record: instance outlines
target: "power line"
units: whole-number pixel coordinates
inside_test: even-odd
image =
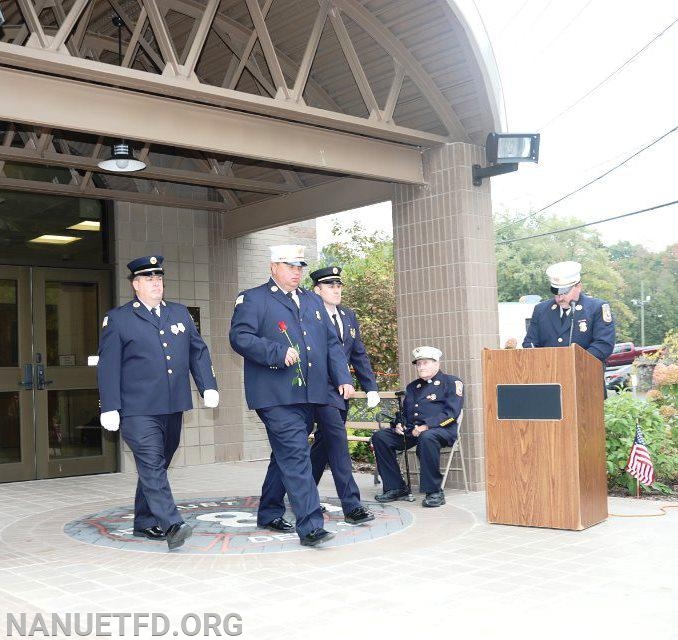
[[[678,200],[673,201],[647,208],[587,223],[584,223],[570,227],[522,237],[496,242],[495,245],[503,245],[530,239],[553,235],[590,226],[639,214],[660,209],[666,207],[678,204]]]
[[[678,126],[676,126],[626,158],[616,165],[597,177],[566,194],[538,210],[527,215],[522,218],[510,222],[497,230],[500,232],[517,224],[525,221],[533,217],[579,192],[605,177],[662,140],[671,134],[678,130]]]
[[[653,44],[658,39],[663,35],[678,22],[678,17],[670,24],[635,53],[621,65],[589,91],[565,109],[556,115],[538,129],[539,133],[540,132],[561,116],[568,112],[593,93],[620,71]]]

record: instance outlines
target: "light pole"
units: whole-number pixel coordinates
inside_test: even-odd
[[[640,306],[641,324],[641,346],[645,346],[645,307],[651,300],[651,296],[645,296],[644,291],[644,282],[642,279],[640,285],[641,283],[640,299],[633,299],[632,302],[635,306]]]

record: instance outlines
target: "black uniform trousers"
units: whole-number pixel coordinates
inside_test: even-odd
[[[265,426],[272,451],[266,476],[262,487],[257,519],[258,526],[264,526],[285,513],[284,494],[287,493],[296,519],[296,531],[301,538],[324,525],[324,518],[321,511],[317,487],[313,479],[309,454],[308,436],[313,426],[314,404],[294,404],[257,409],[257,414]]]
[[[426,494],[441,491],[442,477],[440,470],[440,452],[442,447],[451,446],[456,438],[456,431],[446,427],[432,427],[415,437],[410,435],[406,436],[408,449],[416,445],[420,469],[420,490]],[[403,478],[397,459],[396,451],[403,451],[405,447],[404,438],[391,429],[384,429],[374,433],[372,437],[378,472],[382,479],[384,491],[406,488],[406,483]]]
[[[361,505],[359,489],[353,477],[351,459],[348,449],[348,443],[345,423],[348,411],[327,405],[315,407],[315,420],[317,428],[311,450],[311,461],[314,480],[317,484],[322,477],[326,464],[330,466],[337,494],[340,500],[345,516]]]
[[[176,412],[171,414],[148,416],[122,416],[121,421],[121,435],[132,451],[135,459],[138,475],[138,480],[135,501],[134,529],[142,529],[157,525],[166,531],[172,524],[184,522],[176,507],[167,476],[167,470],[178,447],[180,440],[183,412]]]

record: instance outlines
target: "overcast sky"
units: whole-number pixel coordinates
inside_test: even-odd
[[[522,165],[517,173],[492,178],[493,210],[525,214],[545,206],[599,176],[678,125],[678,90],[676,81],[678,54],[678,4],[677,0],[650,0],[640,3],[629,0],[476,0],[494,49],[502,81],[509,132],[541,132],[540,156],[538,165]],[[545,211],[559,217],[575,216],[588,222],[678,200],[678,130],[604,178]],[[678,204],[662,209],[595,226],[607,244],[626,239],[658,251],[678,241]],[[372,226],[390,229],[390,208],[382,205],[357,212],[357,216]],[[318,239],[320,247],[329,241],[330,217],[318,222]],[[620,71],[614,72],[637,53]]]

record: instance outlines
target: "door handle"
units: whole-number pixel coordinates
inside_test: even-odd
[[[40,364],[36,364],[37,376],[37,390],[46,390],[47,386],[53,383],[53,380],[45,380],[45,370],[44,365]]]
[[[25,390],[33,390],[33,364],[24,364],[23,367],[23,377],[18,381],[18,385]]]

